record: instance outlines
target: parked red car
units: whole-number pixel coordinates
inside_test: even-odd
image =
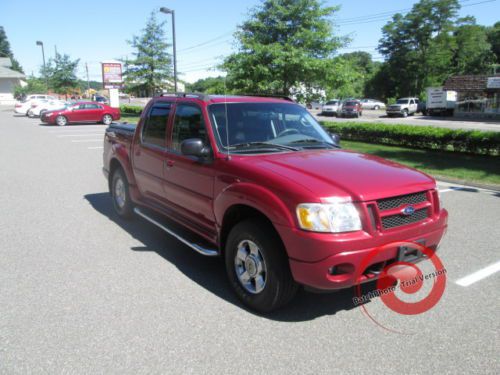
[[[100,122],[108,125],[112,123],[112,121],[120,119],[120,110],[97,102],[77,102],[63,109],[45,112],[41,118],[42,123],[55,124],[63,127],[69,123],[75,123]]]
[[[341,111],[340,112],[340,116],[343,117],[358,117],[362,116],[362,106],[360,101],[356,100],[348,100],[344,102],[343,102]]]

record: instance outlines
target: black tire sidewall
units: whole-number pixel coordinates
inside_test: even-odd
[[[114,172],[112,176],[111,189],[111,195],[115,212],[121,217],[127,219],[132,217],[133,210],[133,206],[131,200],[129,192],[129,187],[127,179],[123,171],[119,168]],[[123,207],[119,207],[116,201],[115,192],[115,186],[118,180],[118,179],[122,179],[124,185],[125,193],[125,204]]]
[[[261,313],[266,313],[274,310],[286,304],[293,296],[296,290],[296,286],[294,282],[289,268],[288,259],[282,244],[276,233],[263,221],[249,220],[237,224],[231,231],[226,242],[225,255],[225,261],[227,274],[231,285],[238,298],[247,306]],[[266,264],[266,284],[263,290],[258,294],[253,294],[245,290],[237,277],[234,262],[238,244],[244,240],[249,240],[255,243],[259,248]],[[272,233],[268,233],[268,229],[272,230]]]

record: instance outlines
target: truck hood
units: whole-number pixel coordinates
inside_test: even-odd
[[[296,183],[309,190],[315,198],[325,202],[332,197],[349,199],[355,201],[366,201],[431,189],[435,188],[435,182],[433,178],[414,169],[374,156],[342,150],[312,150],[308,151],[264,155],[252,161],[253,166],[263,168],[272,173],[288,179],[290,184]]]

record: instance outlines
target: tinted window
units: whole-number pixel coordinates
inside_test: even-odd
[[[172,136],[172,148],[175,150],[180,151],[182,141],[191,138],[201,138],[206,144],[207,140],[207,134],[202,115],[201,109],[195,106],[182,104],[179,104],[176,109],[175,117]]]
[[[357,104],[357,102],[351,101],[347,102],[344,104],[347,106],[356,106]]]
[[[158,104],[152,107],[146,120],[143,127],[142,136],[142,142],[145,143],[165,147],[166,128],[170,111],[170,104]]]
[[[99,105],[95,104],[85,104],[85,109],[97,109],[102,108]]]
[[[328,105],[336,105],[337,103],[337,101],[329,101],[325,104]]]

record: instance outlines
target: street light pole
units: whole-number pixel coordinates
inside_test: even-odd
[[[41,46],[42,52],[43,63],[44,71],[44,76],[46,83],[46,87],[48,91],[48,79],[47,75],[45,59],[44,50],[44,46],[42,41],[36,41],[36,45]]]
[[[160,7],[160,12],[167,14],[171,14],[172,16],[172,24],[173,46],[173,58],[174,80],[174,90],[176,93],[178,89],[177,82],[177,72],[176,51],[176,45],[175,24],[175,11],[171,9],[163,7]]]

